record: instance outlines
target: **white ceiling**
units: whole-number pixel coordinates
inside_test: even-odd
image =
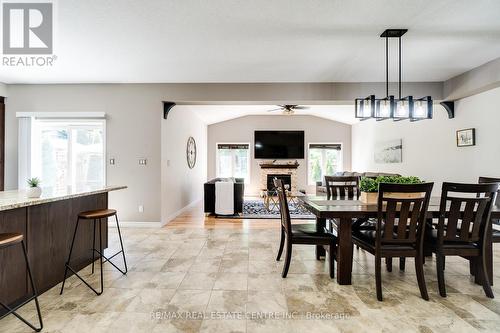
[[[250,115],[263,115],[270,116],[283,115],[281,111],[273,112],[268,112],[268,110],[277,109],[277,105],[179,105],[174,107],[175,112],[182,112],[182,110],[190,110],[196,114],[200,119],[208,125],[228,120]],[[288,117],[293,117],[297,115],[306,115],[315,116],[344,123],[351,124],[358,122],[354,116],[354,106],[350,105],[307,105],[308,109],[295,111],[294,115]]]
[[[500,1],[496,0],[275,0],[144,0],[57,0],[54,49],[57,59],[53,68],[17,67],[0,66],[0,82],[11,83],[161,82],[372,82],[384,80],[384,41],[377,36],[386,28],[409,28],[404,38],[404,81],[442,81],[494,59],[500,56]]]

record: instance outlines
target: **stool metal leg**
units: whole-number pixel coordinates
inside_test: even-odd
[[[92,274],[94,274],[94,270],[95,256],[95,248],[96,228],[96,221],[94,218],[93,223],[93,240],[92,257]]]
[[[26,264],[26,267],[30,282],[31,287],[33,292],[32,296],[21,304],[17,305],[16,307],[12,308],[0,302],[0,305],[5,308],[8,312],[1,316],[0,319],[1,319],[10,314],[12,314],[36,332],[40,332],[43,328],[43,324],[41,312],[38,300],[38,294],[36,288],[34,284],[32,275],[26,250],[24,240],[21,243]],[[34,299],[37,311],[40,327],[38,328],[34,326],[18,314],[15,312],[20,308],[28,303]]]
[[[71,258],[73,248],[77,232],[80,218],[78,216],[73,236],[69,254],[68,259],[66,262],[65,267],[65,271],[62,285],[60,293],[61,296],[62,294],[64,289],[65,283],[67,277],[67,273],[69,268],[69,265]]]
[[[116,224],[118,232],[121,248],[121,250],[123,258],[125,270],[126,271],[122,274],[126,274],[128,271],[126,259],[124,250],[123,243],[121,235],[121,233],[118,220],[117,215],[115,215]]]
[[[99,219],[98,228],[99,226],[99,241],[100,259],[100,266],[101,284],[101,294],[103,291],[103,255],[102,236],[102,228],[101,219]]]

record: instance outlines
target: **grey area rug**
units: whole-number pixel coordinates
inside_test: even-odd
[[[222,218],[236,218],[259,219],[280,219],[279,207],[269,210],[264,205],[263,199],[258,200],[252,200],[244,199],[243,215],[235,216],[219,216]],[[301,205],[297,205],[293,203],[289,203],[290,215],[291,219],[315,219],[315,216]]]

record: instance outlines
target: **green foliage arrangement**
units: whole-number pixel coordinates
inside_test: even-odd
[[[29,187],[38,187],[41,182],[39,178],[35,177],[33,178],[31,178],[27,179],[27,184],[28,182]]]
[[[417,177],[413,176],[404,177],[402,176],[380,176],[374,179],[366,177],[362,177],[360,183],[360,191],[365,192],[369,192],[371,193],[378,192],[378,188],[380,183],[385,183],[408,184],[418,184],[424,182]]]

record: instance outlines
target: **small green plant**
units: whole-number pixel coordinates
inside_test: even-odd
[[[28,182],[29,187],[38,187],[41,182],[39,178],[35,177],[33,178],[31,178],[27,179],[27,184]]]
[[[418,177],[412,176],[405,177],[401,176],[380,176],[374,179],[366,177],[362,177],[360,183],[360,191],[365,192],[369,192],[371,193],[378,192],[378,188],[380,183],[385,183],[408,184],[419,184],[423,182]]]

